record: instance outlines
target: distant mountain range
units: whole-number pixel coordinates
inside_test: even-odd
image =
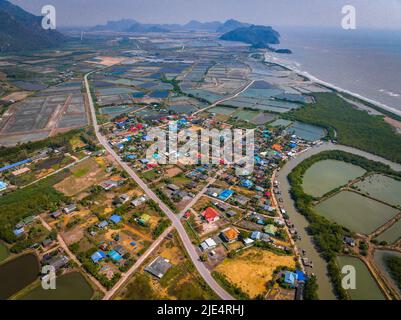
[[[54,30],[44,30],[41,25],[42,17],[36,16],[5,0],[0,0],[0,52],[8,52],[26,50],[35,50],[49,48],[56,46],[65,41],[66,37]]]
[[[232,19],[222,23],[217,21],[209,22],[201,22],[193,20],[184,25],[174,24],[145,24],[132,19],[125,19],[117,21],[110,21],[103,25],[99,25],[92,28],[91,31],[102,31],[125,32],[137,32],[141,33],[152,32],[160,32],[181,31],[199,31],[223,33],[231,31],[237,28],[250,26],[249,24],[240,22]]]
[[[245,23],[232,19],[228,20],[223,23],[217,21],[209,22],[201,22],[193,20],[184,25],[174,24],[144,24],[132,19],[124,19],[117,21],[110,21],[103,25],[96,26],[90,29],[90,31],[132,32],[144,33],[151,32],[190,31],[198,31],[213,32],[223,34],[220,38],[222,40],[243,42],[251,45],[256,48],[266,48],[274,51],[275,50],[268,45],[273,44],[280,44],[280,34],[270,26],[262,26]],[[290,53],[290,51],[286,49],[281,53]]]

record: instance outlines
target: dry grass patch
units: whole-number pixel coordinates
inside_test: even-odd
[[[94,159],[90,158],[78,164],[71,169],[72,175],[62,181],[54,186],[56,190],[61,192],[68,196],[72,196],[77,194],[92,186],[97,184],[106,179],[107,174],[98,164]]]
[[[280,266],[286,266],[291,268],[295,268],[294,256],[281,256],[269,251],[255,248],[250,248],[240,253],[233,259],[228,258],[215,268],[215,271],[219,272],[225,275],[229,281],[238,286],[252,298],[254,298],[258,295],[266,292],[266,283],[272,279],[274,270]]]

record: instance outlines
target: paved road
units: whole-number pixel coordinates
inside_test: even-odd
[[[84,80],[89,102],[92,120],[96,135],[99,141],[107,151],[111,155],[139,186],[143,189],[147,196],[158,204],[161,209],[168,217],[172,221],[172,225],[177,231],[189,256],[199,273],[212,290],[223,300],[232,300],[235,299],[222,288],[220,286],[211,275],[210,271],[206,267],[200,260],[197,252],[179,219],[156,195],[139,177],[130,166],[128,166],[112,148],[105,137],[100,132],[100,128],[97,122],[95,109],[91,93],[89,88],[88,77],[93,71],[85,75]]]
[[[111,290],[107,292],[103,298],[103,300],[108,300],[112,299],[115,294],[124,284],[131,276],[142,264],[149,256],[161,243],[164,239],[173,229],[173,227],[169,227],[159,236],[157,240],[152,243],[152,244],[146,251],[135,263],[127,272],[123,274],[119,281],[116,284]]]
[[[243,87],[244,88],[239,89],[239,91],[232,95],[219,100],[212,104],[202,109],[198,110],[191,115],[193,116],[206,110],[214,107],[224,102],[235,98],[248,89],[255,81],[256,80],[253,80]]]
[[[290,159],[278,172],[276,178],[280,182],[281,198],[284,200],[283,205],[289,216],[291,221],[295,226],[302,239],[296,243],[299,249],[306,249],[306,255],[313,263],[313,268],[307,268],[307,270],[316,274],[319,287],[318,293],[320,298],[326,300],[330,300],[335,299],[331,282],[327,274],[327,265],[324,259],[319,254],[314,245],[312,237],[307,234],[306,230],[309,224],[305,217],[298,212],[295,207],[289,192],[290,188],[287,178],[288,174],[301,162],[310,157],[321,152],[329,150],[339,150],[362,156],[368,159],[384,163],[388,165],[396,171],[401,171],[401,165],[372,154],[354,148],[341,145],[329,143],[324,143],[320,145],[313,147],[299,154],[294,158]]]

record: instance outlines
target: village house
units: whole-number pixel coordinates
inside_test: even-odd
[[[65,214],[69,214],[77,210],[77,208],[76,204],[72,204],[68,205],[67,207],[65,207],[62,209]]]
[[[159,256],[151,262],[144,270],[149,273],[158,278],[161,279],[172,266],[169,262],[170,261],[160,256]]]
[[[234,228],[230,227],[225,229],[220,233],[220,234],[224,241],[225,241],[229,243],[235,242],[238,239],[239,231]]]
[[[209,207],[201,213],[201,215],[208,223],[217,221],[220,218],[219,215],[216,210],[211,207]]]
[[[210,238],[207,239],[200,244],[200,247],[202,251],[206,251],[206,250],[215,248],[217,245],[217,244],[214,239]]]

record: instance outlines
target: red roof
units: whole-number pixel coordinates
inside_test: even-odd
[[[218,214],[214,208],[209,207],[204,211],[203,211],[201,215],[209,222],[211,222],[215,220],[218,215]]]
[[[139,123],[136,125],[137,129],[142,129],[143,127],[144,126],[140,123]]]
[[[129,130],[129,132],[133,132],[137,130],[138,129],[134,126],[131,126]]]
[[[271,193],[270,192],[266,192],[265,195],[266,197],[270,198],[271,197]]]

